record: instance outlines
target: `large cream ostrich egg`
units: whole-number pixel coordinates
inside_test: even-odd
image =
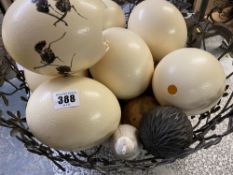
[[[212,54],[202,50],[193,48],[183,48],[172,52],[165,57],[157,66],[154,73],[153,80],[153,90],[156,97],[158,101],[161,105],[169,105],[177,107],[181,109],[188,115],[193,115],[200,114],[209,110],[216,104],[222,96],[225,90],[225,75],[223,67]]]
[[[51,147],[63,150],[76,150],[85,149],[99,144],[109,138],[118,127],[120,121],[121,113],[120,106],[117,99],[109,89],[100,83],[92,79],[83,77],[58,77],[47,82],[38,87],[33,93],[28,102],[26,110],[26,119],[30,130],[38,140]]]
[[[89,68],[101,59],[105,53],[105,45],[102,37],[103,19],[103,14],[102,12],[105,7],[104,3],[100,0],[70,0],[66,1],[46,0],[16,0],[10,7],[6,13],[3,21],[2,32],[3,41],[6,48],[10,55],[21,65],[30,70],[41,74],[52,75],[60,74],[64,72],[73,72],[83,70]]]
[[[187,29],[185,21],[182,15],[178,9],[174,5],[169,2],[165,0],[147,0],[138,4],[134,9],[130,15],[129,19],[128,28],[141,36],[145,41],[148,45],[151,51],[155,61],[160,61],[164,56],[173,51],[177,49],[185,47],[187,38]]]

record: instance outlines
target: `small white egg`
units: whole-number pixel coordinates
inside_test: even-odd
[[[182,15],[178,9],[174,5],[169,2],[165,0],[147,0],[140,3],[135,7],[130,15],[128,24],[128,28],[138,34],[143,38],[150,48],[155,61],[159,61],[166,55],[172,51],[185,46],[187,38],[187,29],[185,21]]]
[[[118,98],[123,99],[129,99],[137,96],[143,93],[146,89],[150,83],[153,74],[154,68],[153,58],[150,51],[148,47],[142,39],[136,34],[126,29],[122,28],[109,28],[104,31],[103,34],[109,46],[109,49],[105,56],[98,63],[91,67],[90,71],[93,77],[107,86]]]
[[[57,75],[61,69],[61,66],[67,70],[72,72],[84,70],[90,67],[100,60],[105,53],[106,49],[102,35],[103,23],[103,10],[105,7],[103,2],[99,0],[70,0],[66,2],[70,4],[70,9],[64,12],[60,3],[60,1],[48,0],[44,1],[38,0],[16,0],[10,7],[5,14],[2,27],[2,36],[5,47],[11,56],[20,64],[31,71],[47,75]]]
[[[120,125],[113,135],[112,142],[113,149],[116,156],[121,159],[131,160],[136,158],[140,153],[140,148],[139,143],[137,137],[137,129],[131,125],[123,124],[124,125]]]
[[[111,0],[101,0],[106,4],[106,8],[104,10],[104,29],[106,29],[112,27],[125,27],[125,18],[123,9],[115,2]]]
[[[169,105],[177,107],[181,109],[188,115],[192,115],[199,114],[205,112],[215,105],[224,93],[225,87],[225,75],[224,70],[222,66],[213,55],[205,51],[199,49],[191,48],[183,48],[172,52],[165,57],[163,59],[157,66],[154,73],[153,80],[153,88],[154,94],[161,105]]]
[[[38,139],[43,143],[53,148],[64,150],[76,150],[85,149],[101,143],[111,136],[118,127],[120,121],[121,113],[119,102],[112,92],[102,84],[92,79],[84,77],[58,77],[47,82],[38,87],[33,93],[28,102],[26,109],[26,119],[30,130],[34,135]]]

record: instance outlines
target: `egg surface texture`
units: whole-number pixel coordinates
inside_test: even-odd
[[[135,7],[130,15],[129,19],[128,28],[141,36],[145,41],[148,45],[156,62],[159,61],[166,55],[172,51],[176,49],[184,47],[187,39],[187,29],[185,21],[182,15],[178,9],[171,3],[164,0],[147,0],[142,2]]]
[[[35,73],[29,70],[25,69],[24,70],[25,79],[31,91],[33,91],[41,84],[55,77],[52,76],[43,75],[36,73]]]
[[[19,64],[32,71],[42,74],[53,75],[60,74],[64,69],[69,72],[73,72],[83,70],[88,68],[95,64],[98,60],[102,58],[105,53],[106,48],[104,44],[102,35],[103,21],[103,16],[102,12],[105,7],[102,1],[96,0],[77,0],[64,1],[64,3],[70,3],[65,6],[61,4],[61,1],[48,0],[17,0],[11,5],[6,14],[3,21],[2,32],[3,41],[6,48],[9,53]]]
[[[154,73],[153,80],[153,90],[155,95],[157,99],[161,105],[169,105],[177,107],[183,110],[186,114],[191,115],[199,114],[208,110],[216,104],[223,94],[225,89],[225,77],[224,70],[222,66],[213,55],[205,51],[199,49],[191,48],[183,48],[175,51],[167,55],[157,66]]]
[[[53,148],[64,150],[78,150],[88,148],[97,145],[109,137],[118,127],[120,121],[121,113],[119,104],[116,98],[110,90],[100,83],[92,79],[81,77],[70,77],[66,78],[62,77],[58,77],[47,82],[38,87],[33,93],[29,100],[26,110],[26,117],[29,128],[36,138],[37,138],[43,143]]]
[[[124,12],[120,6],[115,2],[111,0],[101,0],[106,4],[106,8],[104,10],[104,29],[106,29],[112,27],[124,27],[125,25],[125,19]]]
[[[129,99],[137,96],[144,92],[148,86],[151,81],[154,69],[153,59],[151,53],[149,49],[143,40],[136,34],[126,29],[120,28],[108,28],[103,33],[105,38],[109,46],[109,49],[103,59],[102,59],[90,69],[90,71],[93,77],[107,86],[118,98],[123,99]]]
[[[34,91],[38,86],[47,81],[53,78],[56,78],[53,76],[51,76],[39,74],[26,69],[24,69],[24,71],[25,79],[31,91]],[[86,69],[85,71],[81,71],[74,74],[72,75],[75,76],[88,77],[88,72]]]

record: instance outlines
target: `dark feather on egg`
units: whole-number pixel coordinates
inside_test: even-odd
[[[174,107],[156,107],[144,115],[140,124],[139,131],[140,138],[143,145],[146,150],[157,158],[169,158],[177,156],[183,153],[185,149],[189,147],[192,142],[193,136],[193,131],[191,123],[184,112]]]

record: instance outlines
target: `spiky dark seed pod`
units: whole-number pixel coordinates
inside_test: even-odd
[[[178,155],[184,152],[185,149],[191,145],[193,136],[193,131],[191,123],[184,112],[174,107],[156,107],[144,115],[140,124],[139,131],[140,138],[143,145],[146,150],[157,158],[170,158]]]

